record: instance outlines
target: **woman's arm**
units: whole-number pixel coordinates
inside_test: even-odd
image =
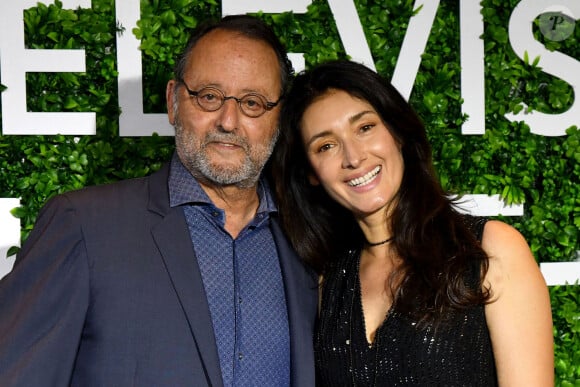
[[[490,257],[489,269],[484,282],[486,286],[491,286],[492,294],[492,302],[486,306],[486,317],[491,337],[500,386],[531,386],[548,387],[554,385],[553,333],[549,293],[545,281],[533,256],[523,236],[514,228],[502,222],[489,220],[485,227],[481,245]]]

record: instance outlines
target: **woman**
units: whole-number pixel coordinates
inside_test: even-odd
[[[315,342],[318,384],[325,386],[494,386],[553,386],[553,342],[551,313],[547,287],[527,244],[519,232],[505,223],[461,215],[437,181],[424,126],[410,106],[391,85],[365,66],[347,61],[338,61],[321,65],[297,76],[281,113],[281,135],[273,161],[280,214],[287,233],[295,249],[321,273],[321,299],[319,324]]]

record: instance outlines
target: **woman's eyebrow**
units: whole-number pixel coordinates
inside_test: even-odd
[[[354,115],[349,118],[349,123],[351,123],[351,124],[357,121],[362,117],[367,114],[372,114],[376,113],[372,110],[364,110],[366,111],[362,111]]]

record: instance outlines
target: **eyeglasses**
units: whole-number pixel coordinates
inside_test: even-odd
[[[186,83],[182,80],[178,78],[178,82],[184,85],[189,95],[195,98],[200,108],[205,111],[211,112],[219,110],[224,104],[226,100],[231,99],[235,100],[238,104],[243,114],[252,118],[257,118],[278,105],[283,96],[282,96],[275,102],[270,102],[262,95],[255,93],[250,93],[246,94],[240,98],[233,96],[226,96],[221,90],[214,87],[204,87],[199,90],[195,91],[190,90]]]

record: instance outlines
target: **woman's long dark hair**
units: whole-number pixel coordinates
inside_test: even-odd
[[[271,161],[271,169],[278,200],[280,217],[288,237],[296,251],[320,273],[348,249],[361,248],[364,238],[352,214],[329,197],[322,187],[309,184],[308,177],[312,171],[305,152],[300,130],[303,113],[314,101],[330,90],[341,90],[370,104],[377,112],[396,141],[400,144],[404,163],[404,171],[400,188],[396,196],[389,227],[394,232],[392,245],[403,263],[397,272],[402,274],[402,280],[396,290],[395,301],[399,310],[408,312],[424,321],[438,321],[453,309],[484,303],[490,298],[489,292],[482,290],[481,279],[487,271],[488,259],[463,216],[455,210],[453,202],[442,188],[437,178],[432,161],[432,154],[424,125],[412,108],[392,85],[373,71],[358,63],[342,60],[322,64],[297,76],[282,108],[280,120],[280,138]]]

